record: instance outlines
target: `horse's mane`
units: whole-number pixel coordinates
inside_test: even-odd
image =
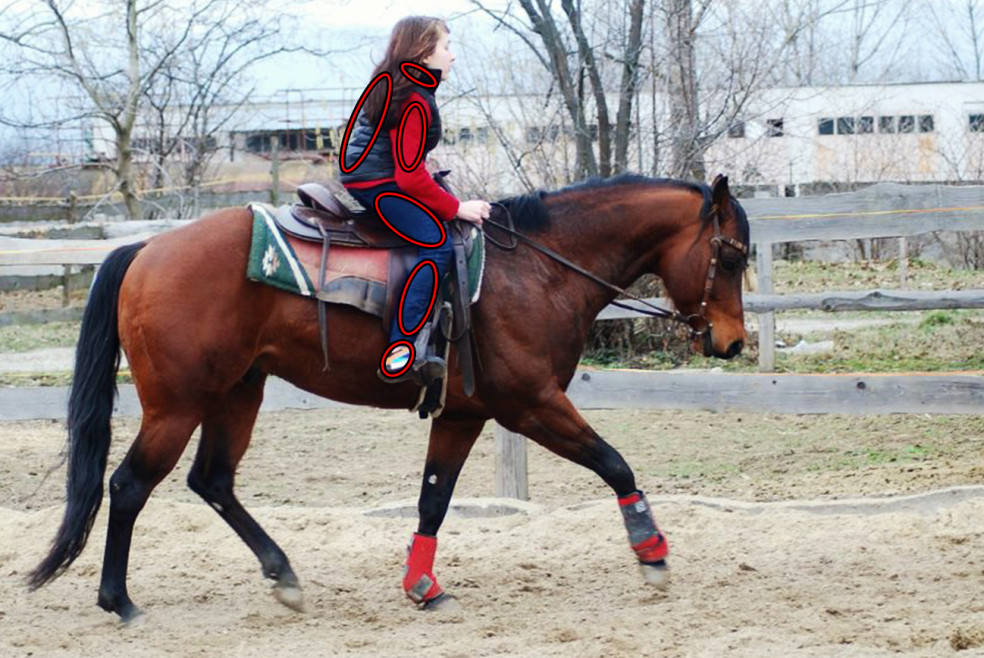
[[[701,210],[702,230],[708,226],[713,218],[710,212],[713,204],[711,187],[702,183],[662,178],[651,178],[636,174],[628,173],[609,178],[593,177],[551,192],[540,190],[533,193],[506,198],[497,202],[506,208],[511,215],[516,229],[526,233],[534,233],[546,231],[551,227],[552,218],[545,202],[546,198],[560,196],[572,192],[613,187],[623,185],[641,185],[665,187],[680,187],[696,192],[702,196],[703,202]],[[740,205],[736,205],[739,225],[740,239],[747,244],[749,239],[749,226],[746,214]]]

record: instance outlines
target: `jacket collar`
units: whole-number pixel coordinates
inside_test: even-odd
[[[436,86],[428,87],[422,85],[418,86],[420,91],[425,91],[433,95],[441,85],[441,79],[442,73],[441,69],[428,67],[421,65],[423,69],[430,73],[437,82]]]

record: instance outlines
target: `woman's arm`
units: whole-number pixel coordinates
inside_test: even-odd
[[[399,125],[390,130],[390,140],[393,147],[394,171],[395,181],[401,190],[430,209],[441,221],[449,221],[457,215],[459,207],[459,200],[451,194],[442,189],[431,177],[422,159],[410,172],[406,171],[400,166],[401,161],[408,164],[416,161],[425,139],[426,128],[420,117],[426,116],[429,121],[429,109],[426,101],[419,94],[413,93],[408,102],[418,101],[423,109],[423,113],[415,111],[411,112],[405,123],[401,140]]]

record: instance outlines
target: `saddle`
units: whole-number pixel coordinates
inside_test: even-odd
[[[317,269],[317,292],[320,332],[326,369],[328,365],[326,303],[346,303],[383,317],[384,330],[390,326],[397,296],[416,261],[417,249],[391,231],[374,211],[354,207],[338,198],[339,194],[318,183],[307,183],[297,187],[298,203],[282,206],[273,213],[274,223],[285,233],[311,246],[294,244],[301,249],[319,248],[321,265]],[[453,263],[448,277],[440,283],[438,297],[432,317],[416,336],[415,347],[418,353],[440,355],[447,361],[451,344],[456,347],[458,368],[462,375],[465,395],[473,395],[475,386],[470,309],[473,298],[469,286],[468,258],[477,246],[479,232],[468,224],[453,222],[447,236],[453,243]],[[379,299],[380,287],[363,278],[347,276],[329,279],[328,264],[330,251],[335,261],[339,258],[369,262],[384,257],[388,263],[384,299]],[[441,413],[446,392],[446,380],[424,383],[417,409],[421,418]],[[434,177],[444,187],[443,175]]]
[[[287,233],[303,240],[318,242],[328,241],[332,244],[366,248],[393,249],[407,247],[407,243],[386,226],[376,213],[360,207],[354,208],[341,202],[333,191],[318,183],[306,183],[296,188],[299,202],[289,206],[281,206],[276,215],[276,223]]]

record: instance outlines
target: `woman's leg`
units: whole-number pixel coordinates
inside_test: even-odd
[[[414,267],[425,261],[434,262],[439,283],[450,267],[453,249],[449,239],[440,240],[448,233],[441,230],[430,215],[412,203],[398,197],[386,196],[380,200],[379,207],[388,222],[399,232],[415,241],[430,244],[441,243],[434,247],[418,247],[418,255]],[[392,346],[399,341],[413,342],[415,334],[405,334],[401,328],[401,320],[404,329],[411,330],[420,326],[431,308],[431,300],[434,294],[434,274],[431,268],[425,266],[410,280],[404,283],[406,295],[399,294],[396,300],[403,299],[402,308],[395,309],[391,326],[389,353]],[[368,208],[374,208],[376,198],[380,193],[400,191],[396,185],[388,184],[365,190],[350,190],[358,201]]]

